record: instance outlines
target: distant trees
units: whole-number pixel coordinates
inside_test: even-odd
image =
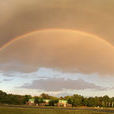
[[[31,95],[27,95],[21,96],[23,95],[18,95],[8,94],[0,90],[0,104],[7,104],[22,105],[27,104],[25,103],[29,101],[29,99],[34,98],[35,100],[35,104],[37,104],[44,103],[44,99],[49,99],[49,106],[53,106],[58,103],[58,102],[60,99],[63,100],[67,100],[67,101],[70,105],[71,103],[73,107],[80,106],[96,107],[114,107],[114,97],[110,98],[110,97],[106,95],[102,97],[84,97],[80,95],[76,94],[72,95],[74,96],[70,96],[60,97],[61,98],[54,97],[44,93],[39,96],[32,97]]]
[[[8,104],[21,105],[25,104],[31,97],[30,95],[26,95],[24,96],[18,95],[8,94],[2,91],[0,91],[0,103],[3,104]]]
[[[76,95],[70,96],[65,97],[70,105],[71,103],[73,107],[74,106],[81,106],[96,107],[114,107],[114,97],[110,98],[106,95],[102,97],[87,97],[89,98],[85,97],[75,94]]]

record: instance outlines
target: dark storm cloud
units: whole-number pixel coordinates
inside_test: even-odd
[[[27,83],[22,86],[21,88],[32,89],[39,89],[47,91],[62,91],[64,89],[79,90],[89,89],[100,90],[104,90],[104,88],[100,86],[98,86],[92,83],[88,82],[85,81],[81,79],[75,80],[68,79],[66,80],[63,78],[51,78],[47,79],[42,79],[33,81],[32,84],[27,84]]]
[[[0,3],[0,46],[7,42],[13,38],[32,31],[41,29],[46,28],[57,28],[74,29],[84,31],[86,32],[95,34],[105,39],[111,43],[114,44],[113,34],[114,24],[114,0],[31,0],[17,0],[19,1],[14,0],[10,0],[4,1],[6,0],[1,0]]]

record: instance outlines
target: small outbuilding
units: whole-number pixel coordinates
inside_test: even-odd
[[[27,103],[29,105],[35,105],[35,99],[33,98],[31,99],[29,99]]]
[[[59,100],[58,105],[58,107],[67,107],[67,100]]]

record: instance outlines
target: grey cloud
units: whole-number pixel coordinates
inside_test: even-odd
[[[0,65],[0,71],[5,74],[3,75],[6,76],[12,77],[14,73],[19,72],[27,72],[25,73],[33,72],[37,70],[37,68],[32,67],[34,66],[27,65],[17,62],[11,61],[13,62],[9,62],[1,64]]]
[[[5,79],[2,81],[12,81],[14,79]]]
[[[27,83],[22,86],[21,88],[32,89],[39,89],[47,91],[62,91],[63,89],[78,90],[90,89],[99,90],[104,90],[104,88],[100,86],[98,86],[92,83],[88,82],[85,81],[81,79],[75,80],[68,79],[66,80],[63,78],[48,78],[50,79],[45,79],[35,80],[31,83],[33,84],[27,84]]]

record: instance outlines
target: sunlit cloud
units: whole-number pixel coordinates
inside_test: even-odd
[[[90,35],[76,31],[64,30],[55,30],[51,29],[53,30],[45,30],[40,32],[36,32],[32,34],[25,36],[20,39],[15,41],[2,50],[1,51],[0,56],[0,60],[1,66],[0,64],[0,69],[7,72],[7,71],[28,72],[35,72],[38,68],[42,67],[53,68],[61,70],[67,72],[77,72],[89,74],[94,73],[98,73],[102,75],[113,75],[114,73],[114,69],[113,71],[114,65],[114,47],[105,41],[99,38],[97,38],[93,35]]]

